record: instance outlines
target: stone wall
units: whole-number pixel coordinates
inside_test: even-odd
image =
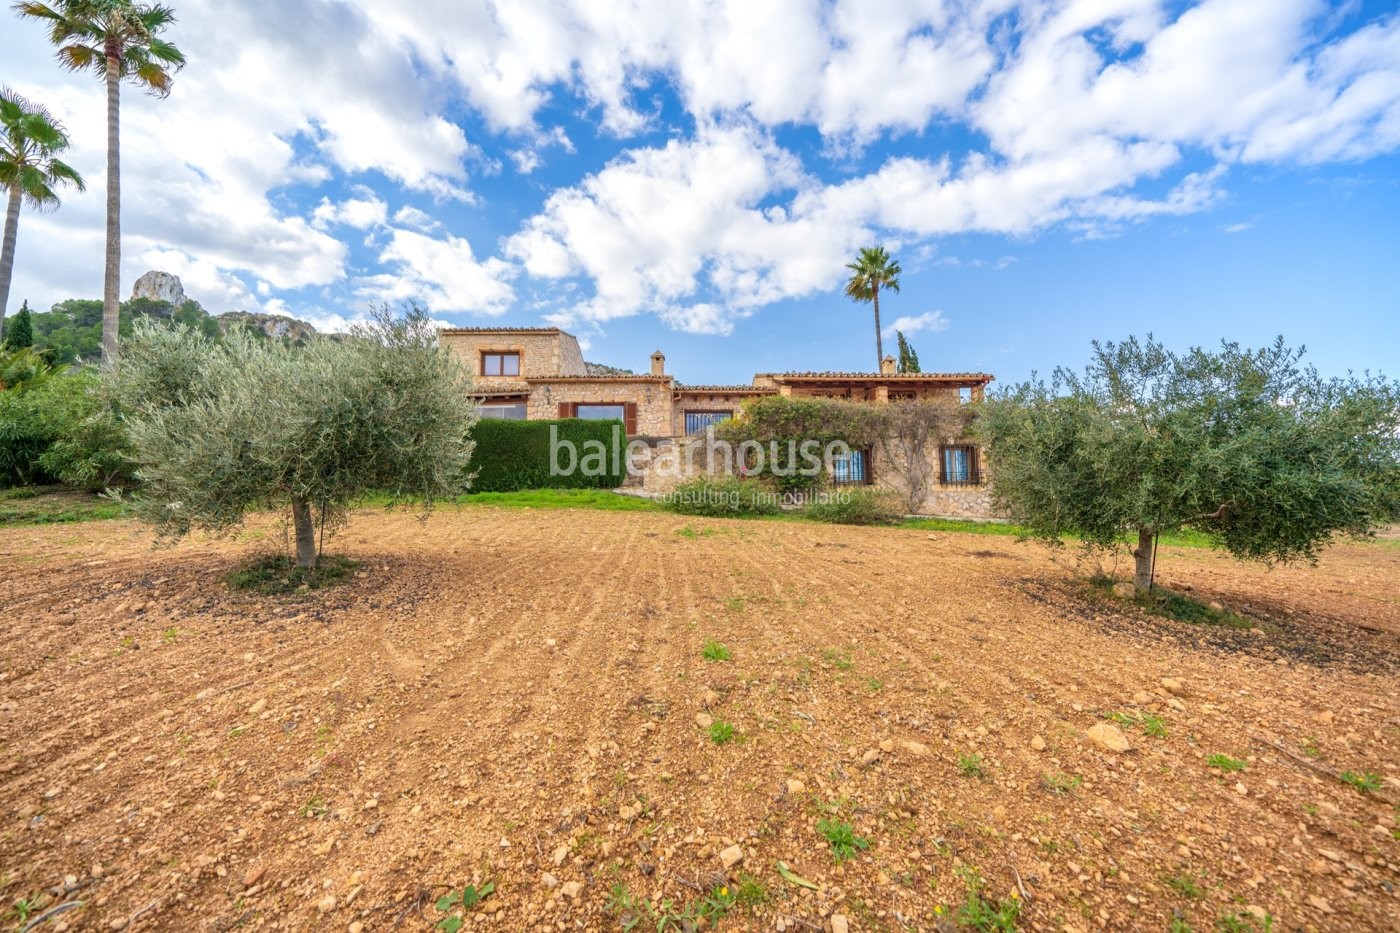
[[[937,487],[926,496],[919,514],[948,518],[979,520],[989,520],[1001,518],[992,506],[987,486],[965,488],[959,487]]]
[[[588,375],[587,366],[584,360],[581,349],[576,338],[568,333],[560,333],[559,338],[557,368],[553,374],[562,375]]]
[[[649,455],[644,455],[634,462],[641,475],[641,487],[645,492],[659,495],[671,492],[679,485],[698,476],[727,474],[724,457],[717,456],[712,459],[706,456],[707,445],[702,436],[664,441],[653,448]],[[713,461],[714,469],[710,468]]]
[[[583,360],[576,338],[563,332],[528,333],[444,332],[440,338],[443,344],[467,363],[475,381],[486,387],[499,382],[518,382],[520,377],[489,377],[481,374],[481,352],[515,352],[520,354],[521,377],[563,375],[587,375]]]
[[[981,520],[995,519],[999,517],[992,508],[987,486],[945,486],[939,482],[938,448],[934,447],[932,454],[933,459],[925,483],[926,490],[921,503],[914,511],[918,514],[940,517]],[[903,471],[898,469],[877,450],[874,457],[873,472],[876,486],[896,493],[902,500],[907,500],[908,483]]]
[[[685,435],[685,411],[727,411],[735,415],[740,413],[745,402],[759,396],[751,393],[693,392],[681,392],[681,397],[675,401],[674,422],[671,433],[677,437]]]
[[[665,380],[647,381],[611,380],[604,378],[596,381],[580,381],[533,383],[528,401],[527,416],[529,420],[553,419],[559,417],[559,404],[565,402],[592,404],[619,404],[634,402],[637,408],[637,434],[647,436],[670,436],[673,419],[672,391]]]

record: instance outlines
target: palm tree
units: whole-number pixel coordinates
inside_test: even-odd
[[[8,88],[0,90],[0,188],[8,194],[8,204],[0,250],[0,325],[3,325],[12,278],[20,209],[24,201],[36,210],[55,209],[60,201],[56,188],[69,183],[80,191],[84,189],[84,183],[78,172],[54,156],[69,147],[69,140],[63,128],[44,107],[29,102]]]
[[[127,0],[59,0],[52,4],[22,1],[13,7],[20,15],[45,21],[60,64],[73,71],[90,71],[105,77],[107,96],[107,203],[102,352],[107,359],[116,358],[118,334],[120,293],[120,235],[119,88],[125,78],[160,98],[170,94],[171,72],[184,66],[185,58],[178,48],[158,36],[176,20],[170,7]]]
[[[845,287],[845,294],[858,302],[873,302],[877,349],[877,373],[884,358],[881,332],[879,305],[879,293],[882,288],[898,293],[900,289],[899,277],[902,271],[898,262],[891,258],[883,246],[861,248],[856,261],[846,264],[852,275]]]

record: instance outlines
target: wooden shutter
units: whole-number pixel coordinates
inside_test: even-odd
[[[573,418],[577,416],[577,402],[560,402],[558,405],[558,417],[561,419]]]
[[[635,402],[624,402],[624,426],[625,432],[629,437],[637,435],[638,427],[637,406]]]

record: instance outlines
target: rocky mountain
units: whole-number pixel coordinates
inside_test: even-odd
[[[310,323],[288,317],[258,312],[226,312],[215,317],[222,332],[226,333],[231,329],[238,326],[245,326],[271,339],[281,339],[296,343],[303,343],[318,333]]]
[[[234,311],[211,316],[217,323],[220,333],[226,333],[234,327],[247,327],[270,339],[282,339],[301,344],[318,333],[312,324],[289,317],[259,312]],[[179,277],[167,272],[152,270],[139,277],[134,284],[132,298],[165,303],[176,309],[184,307],[188,302],[206,314],[198,302],[188,298]]]
[[[634,371],[602,364],[584,361],[587,375],[592,376],[632,376],[637,374]]]
[[[137,279],[130,299],[121,303],[119,311],[120,333],[128,334],[134,321],[141,318],[153,318],[182,324],[210,338],[215,338],[233,328],[248,327],[262,337],[303,343],[318,332],[311,324],[293,318],[263,313],[235,312],[212,316],[196,301],[187,295],[178,276],[160,271],[150,271]],[[103,306],[102,300],[73,298],[58,302],[48,311],[31,315],[35,348],[46,353],[55,364],[64,365],[99,360],[101,353]]]
[[[188,300],[179,277],[169,273],[158,271],[148,271],[137,279],[133,286],[132,299],[144,299],[167,303],[175,308],[179,308]]]

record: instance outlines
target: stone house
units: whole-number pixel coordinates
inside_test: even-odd
[[[440,330],[442,343],[466,362],[473,372],[482,417],[522,419],[589,418],[621,420],[629,438],[645,440],[649,453],[638,481],[646,492],[664,492],[701,468],[693,443],[711,425],[739,414],[746,401],[765,396],[832,398],[876,404],[911,398],[935,398],[964,402],[980,400],[993,376],[976,372],[899,374],[892,357],[885,357],[879,373],[829,372],[758,373],[749,385],[684,385],[665,371],[665,357],[659,350],[651,355],[649,371],[643,375],[592,374],[575,337],[557,327],[511,328],[467,327]],[[979,518],[991,517],[980,450],[966,438],[951,438],[939,447],[922,513]],[[875,451],[854,451],[850,459],[833,465],[833,481],[838,485],[876,485],[898,488],[898,480]]]

